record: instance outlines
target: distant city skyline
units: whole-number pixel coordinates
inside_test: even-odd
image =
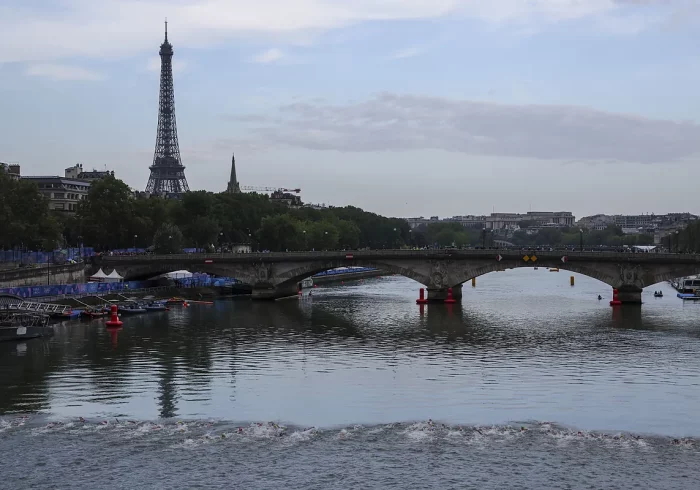
[[[695,184],[700,178],[700,102],[695,95],[700,76],[697,54],[700,6],[697,2],[650,0],[543,0],[526,7],[513,0],[474,2],[467,0],[357,1],[303,0],[293,3],[277,0],[232,6],[223,0],[185,0],[172,5],[156,0],[125,4],[114,0],[90,3],[80,0],[11,2],[0,0],[0,98],[5,116],[0,121],[0,161],[19,162],[25,175],[62,175],[64,169],[80,161],[86,169],[106,167],[131,186],[142,191],[153,158],[158,102],[159,48],[165,16],[175,53],[173,63],[180,148],[191,190],[226,191],[232,151],[236,153],[237,176],[241,185],[301,188],[304,202],[356,206],[385,215],[407,217],[567,210],[576,215],[700,212]]]

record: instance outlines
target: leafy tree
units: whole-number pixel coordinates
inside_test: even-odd
[[[201,216],[186,226],[185,231],[186,244],[202,247],[209,247],[217,243],[219,235],[219,225],[213,218],[206,216]]]
[[[338,220],[336,227],[338,234],[338,242],[341,247],[347,249],[354,249],[358,248],[360,241],[360,236],[361,232],[358,226],[353,222],[346,220]]]
[[[36,184],[26,180],[14,180],[7,176],[4,171],[0,171],[0,235],[0,248],[10,248],[22,246],[29,249],[52,249],[61,244],[61,225],[49,211],[48,206],[48,200],[40,193]]]
[[[153,248],[156,253],[181,253],[183,249],[183,235],[179,228],[175,224],[163,223],[154,234]]]
[[[103,250],[131,247],[133,243],[133,200],[131,192],[128,186],[120,180],[111,176],[92,182],[87,197],[79,205],[77,215],[81,223],[82,232],[85,242]]]
[[[300,248],[302,234],[300,228],[300,223],[295,219],[289,215],[281,215],[277,216],[263,218],[261,227],[256,234],[260,248],[274,251],[297,250]]]
[[[332,250],[338,248],[339,238],[339,231],[333,224],[327,221],[322,221],[314,223],[305,223],[306,227],[308,239],[308,246],[316,250]]]

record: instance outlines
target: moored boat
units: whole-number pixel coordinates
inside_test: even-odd
[[[4,312],[0,314],[0,341],[23,340],[53,335],[53,328],[48,325],[49,320],[49,316],[44,314],[28,313]]]
[[[144,313],[148,310],[146,308],[139,305],[135,305],[133,306],[123,307],[118,309],[118,313],[123,314],[137,314]]]
[[[106,316],[107,312],[102,309],[98,309],[88,308],[81,312],[81,317],[84,318],[90,319],[99,318]]]
[[[166,304],[173,305],[182,305],[187,301],[183,298],[179,297],[171,297],[165,301]]]
[[[145,306],[145,310],[150,312],[155,311],[168,311],[169,309],[165,304],[159,303],[153,303]]]

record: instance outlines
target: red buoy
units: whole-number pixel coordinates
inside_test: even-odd
[[[618,289],[613,289],[613,298],[611,302],[610,300],[610,306],[618,306],[622,304],[622,303],[619,299],[618,295],[619,293]]]
[[[425,293],[424,288],[420,288],[419,291],[419,297],[416,301],[416,304],[426,304],[427,302],[427,300],[425,298]]]
[[[116,304],[112,304],[111,307],[111,319],[107,321],[106,322],[106,326],[109,327],[120,327],[124,324],[123,323],[118,317],[118,313],[117,315],[118,308]]]
[[[456,303],[456,301],[453,297],[453,292],[452,288],[448,288],[447,297],[444,301],[447,304],[452,304]]]

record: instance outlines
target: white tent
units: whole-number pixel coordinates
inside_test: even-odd
[[[169,279],[183,279],[190,278],[194,275],[192,273],[186,270],[177,270],[179,271],[175,271],[164,274],[163,277],[165,277]]]
[[[114,269],[110,274],[105,277],[105,282],[120,282],[123,280],[123,276],[122,276]]]
[[[107,277],[108,277],[101,268],[100,268],[98,272],[89,278],[90,281],[97,282],[104,282]]]

